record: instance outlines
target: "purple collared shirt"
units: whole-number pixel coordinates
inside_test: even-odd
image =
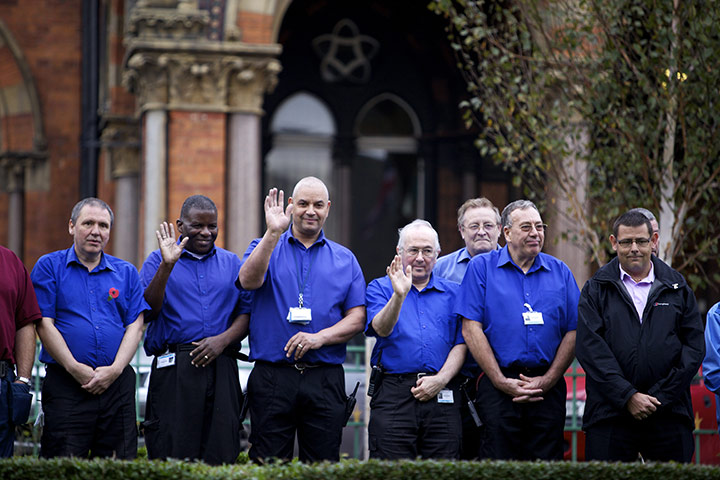
[[[643,313],[651,287],[655,279],[654,270],[654,266],[651,261],[651,267],[647,276],[638,282],[635,282],[631,276],[620,267],[620,278],[627,290],[633,302],[638,314],[639,320],[642,324]]]

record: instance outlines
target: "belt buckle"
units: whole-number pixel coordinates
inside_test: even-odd
[[[425,372],[418,372],[416,378],[418,380],[427,375],[429,375]]]
[[[306,370],[307,366],[307,364],[305,363],[294,363],[293,365],[295,369],[299,371],[302,374]]]

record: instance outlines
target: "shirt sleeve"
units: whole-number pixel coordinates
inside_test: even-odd
[[[347,312],[350,308],[365,305],[366,301],[366,285],[363,273],[355,257],[352,255],[352,275],[350,285],[344,303],[344,311]]]
[[[382,309],[388,302],[392,293],[389,296],[381,284],[380,279],[376,279],[371,281],[367,288],[366,295],[367,314],[366,323],[365,335],[370,336],[377,337],[377,334],[372,327],[372,320]]]
[[[454,312],[455,314],[473,321],[484,322],[485,293],[486,285],[487,263],[480,261],[471,261],[456,296]]]
[[[578,307],[580,295],[580,291],[570,268],[563,264],[565,270],[566,280],[565,279],[566,287],[566,314],[565,329],[564,333],[575,330],[577,330],[578,314]]]
[[[16,331],[28,324],[39,320],[42,316],[38,304],[34,288],[29,275],[23,264],[18,260],[18,274],[20,277],[18,280],[19,293],[20,293],[15,317]]]
[[[720,393],[720,303],[716,303],[710,310],[707,315],[707,321],[704,335],[706,347],[706,351],[702,366],[702,370],[705,386],[711,391],[715,393]]]
[[[47,256],[43,256],[37,262],[31,273],[31,278],[35,291],[38,303],[42,317],[56,318],[56,309],[57,283],[53,266],[51,259]]]
[[[150,253],[148,257],[145,261],[141,269],[140,274],[140,278],[141,286],[144,291],[151,282],[154,276],[158,269],[161,262],[161,255],[156,251]]]
[[[127,308],[123,319],[123,323],[125,327],[133,323],[141,313],[151,311],[151,307],[144,298],[144,287],[141,282],[139,275],[135,267],[131,264],[125,265],[126,283],[126,302]]]

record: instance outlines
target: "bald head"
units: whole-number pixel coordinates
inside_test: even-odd
[[[293,190],[292,196],[293,198],[297,197],[299,191],[305,188],[313,189],[314,190],[321,189],[324,193],[326,202],[329,200],[329,193],[327,188],[325,184],[321,180],[316,177],[310,176],[302,178],[300,181],[298,181]]]

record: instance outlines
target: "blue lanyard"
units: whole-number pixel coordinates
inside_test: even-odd
[[[295,247],[293,251],[296,263],[297,282],[299,291],[298,302],[299,307],[302,308],[304,300],[303,295],[304,290],[311,272],[312,267],[318,255],[318,251],[320,247],[318,246],[314,251],[310,252],[310,263],[308,268],[307,275],[302,276],[302,261],[298,254],[297,249],[301,247]]]

